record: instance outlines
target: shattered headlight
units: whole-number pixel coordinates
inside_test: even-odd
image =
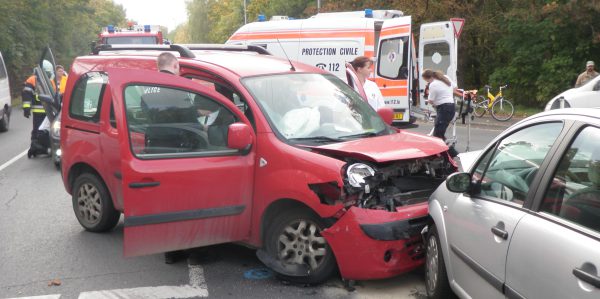
[[[361,184],[365,183],[364,179],[370,176],[374,176],[375,170],[371,166],[361,163],[357,163],[350,165],[347,169],[347,175],[349,184],[354,187],[360,188]]]
[[[61,122],[60,118],[57,118],[53,123],[51,127],[51,134],[58,139],[59,137],[60,139],[60,128]]]

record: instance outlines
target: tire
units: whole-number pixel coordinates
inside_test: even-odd
[[[478,117],[482,117],[486,112],[486,106],[487,106],[489,102],[483,96],[479,96],[478,99],[477,103],[475,104],[473,114]]]
[[[318,284],[324,282],[333,275],[336,270],[336,263],[332,250],[320,233],[325,227],[323,220],[312,212],[304,210],[298,210],[294,211],[287,211],[277,216],[271,221],[265,237],[265,246],[268,253],[279,261],[285,264],[306,264],[310,269],[308,276],[290,276],[278,274],[282,279],[292,282],[306,284]]]
[[[120,214],[114,207],[108,191],[104,183],[96,175],[89,173],[84,173],[77,177],[73,186],[72,193],[72,201],[75,214],[79,222],[87,231],[94,232],[104,232],[110,230],[115,227],[119,220]]]
[[[514,113],[514,109],[513,104],[509,101],[503,98],[499,99],[497,99],[494,103],[491,109],[491,113],[493,118],[499,121],[507,121],[512,118],[512,117]]]
[[[4,114],[4,115],[0,121],[0,132],[4,132],[8,131],[10,123],[10,113],[9,115],[6,111]]]
[[[441,250],[439,238],[436,226],[432,225],[429,229],[426,242],[426,253],[425,276],[425,282],[427,297],[431,299],[435,299],[456,298],[456,297],[450,287],[445,266],[442,250]]]

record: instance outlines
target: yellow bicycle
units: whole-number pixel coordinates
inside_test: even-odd
[[[514,111],[514,107],[512,103],[508,100],[503,97],[502,92],[503,89],[508,88],[508,84],[505,85],[501,86],[500,85],[498,94],[495,96],[490,92],[491,86],[487,85],[484,87],[487,92],[487,99],[481,94],[477,99],[477,101],[474,106],[474,115],[481,117],[487,112],[491,112],[493,118],[499,121],[507,121],[513,117]]]

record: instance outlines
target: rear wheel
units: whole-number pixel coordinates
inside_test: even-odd
[[[499,121],[506,121],[512,118],[512,117],[514,113],[514,109],[513,104],[509,101],[503,98],[500,98],[495,101],[492,107],[491,112],[493,118]]]
[[[305,265],[310,269],[308,276],[290,276],[279,274],[282,278],[289,281],[301,283],[316,284],[324,282],[334,273],[336,265],[334,256],[332,251],[325,239],[321,236],[321,232],[325,227],[322,219],[310,211],[301,210],[299,211],[290,211],[280,214],[272,221],[270,226],[266,233],[265,244],[267,252],[277,260],[282,263],[290,266]]]
[[[75,180],[72,191],[72,201],[75,214],[80,224],[87,230],[93,232],[104,232],[110,230],[115,227],[119,220],[120,214],[114,207],[108,191],[105,185],[96,175],[89,173],[84,173]]]
[[[8,131],[10,122],[10,114],[9,114],[5,111],[4,115],[0,121],[0,132],[4,132]]]
[[[440,244],[437,229],[435,225],[432,225],[429,229],[426,242],[426,260],[425,275],[426,279],[425,281],[427,297],[433,299],[456,298],[450,287],[445,266],[443,255]]]
[[[483,96],[479,96],[476,105],[475,103],[473,114],[478,117],[482,117],[486,112],[486,109],[488,105],[488,100],[486,100]]]

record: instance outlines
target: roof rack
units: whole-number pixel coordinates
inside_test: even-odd
[[[92,53],[93,55],[97,55],[101,52],[108,51],[131,50],[144,50],[167,51],[177,51],[181,57],[188,58],[193,58],[197,57],[186,47],[181,45],[174,44],[168,45],[136,45],[132,44],[128,45],[120,45],[102,44],[93,48]]]
[[[241,45],[219,44],[181,44],[190,50],[216,50],[221,51],[244,52],[255,52],[262,55],[274,55],[266,49],[260,46],[256,45]]]

